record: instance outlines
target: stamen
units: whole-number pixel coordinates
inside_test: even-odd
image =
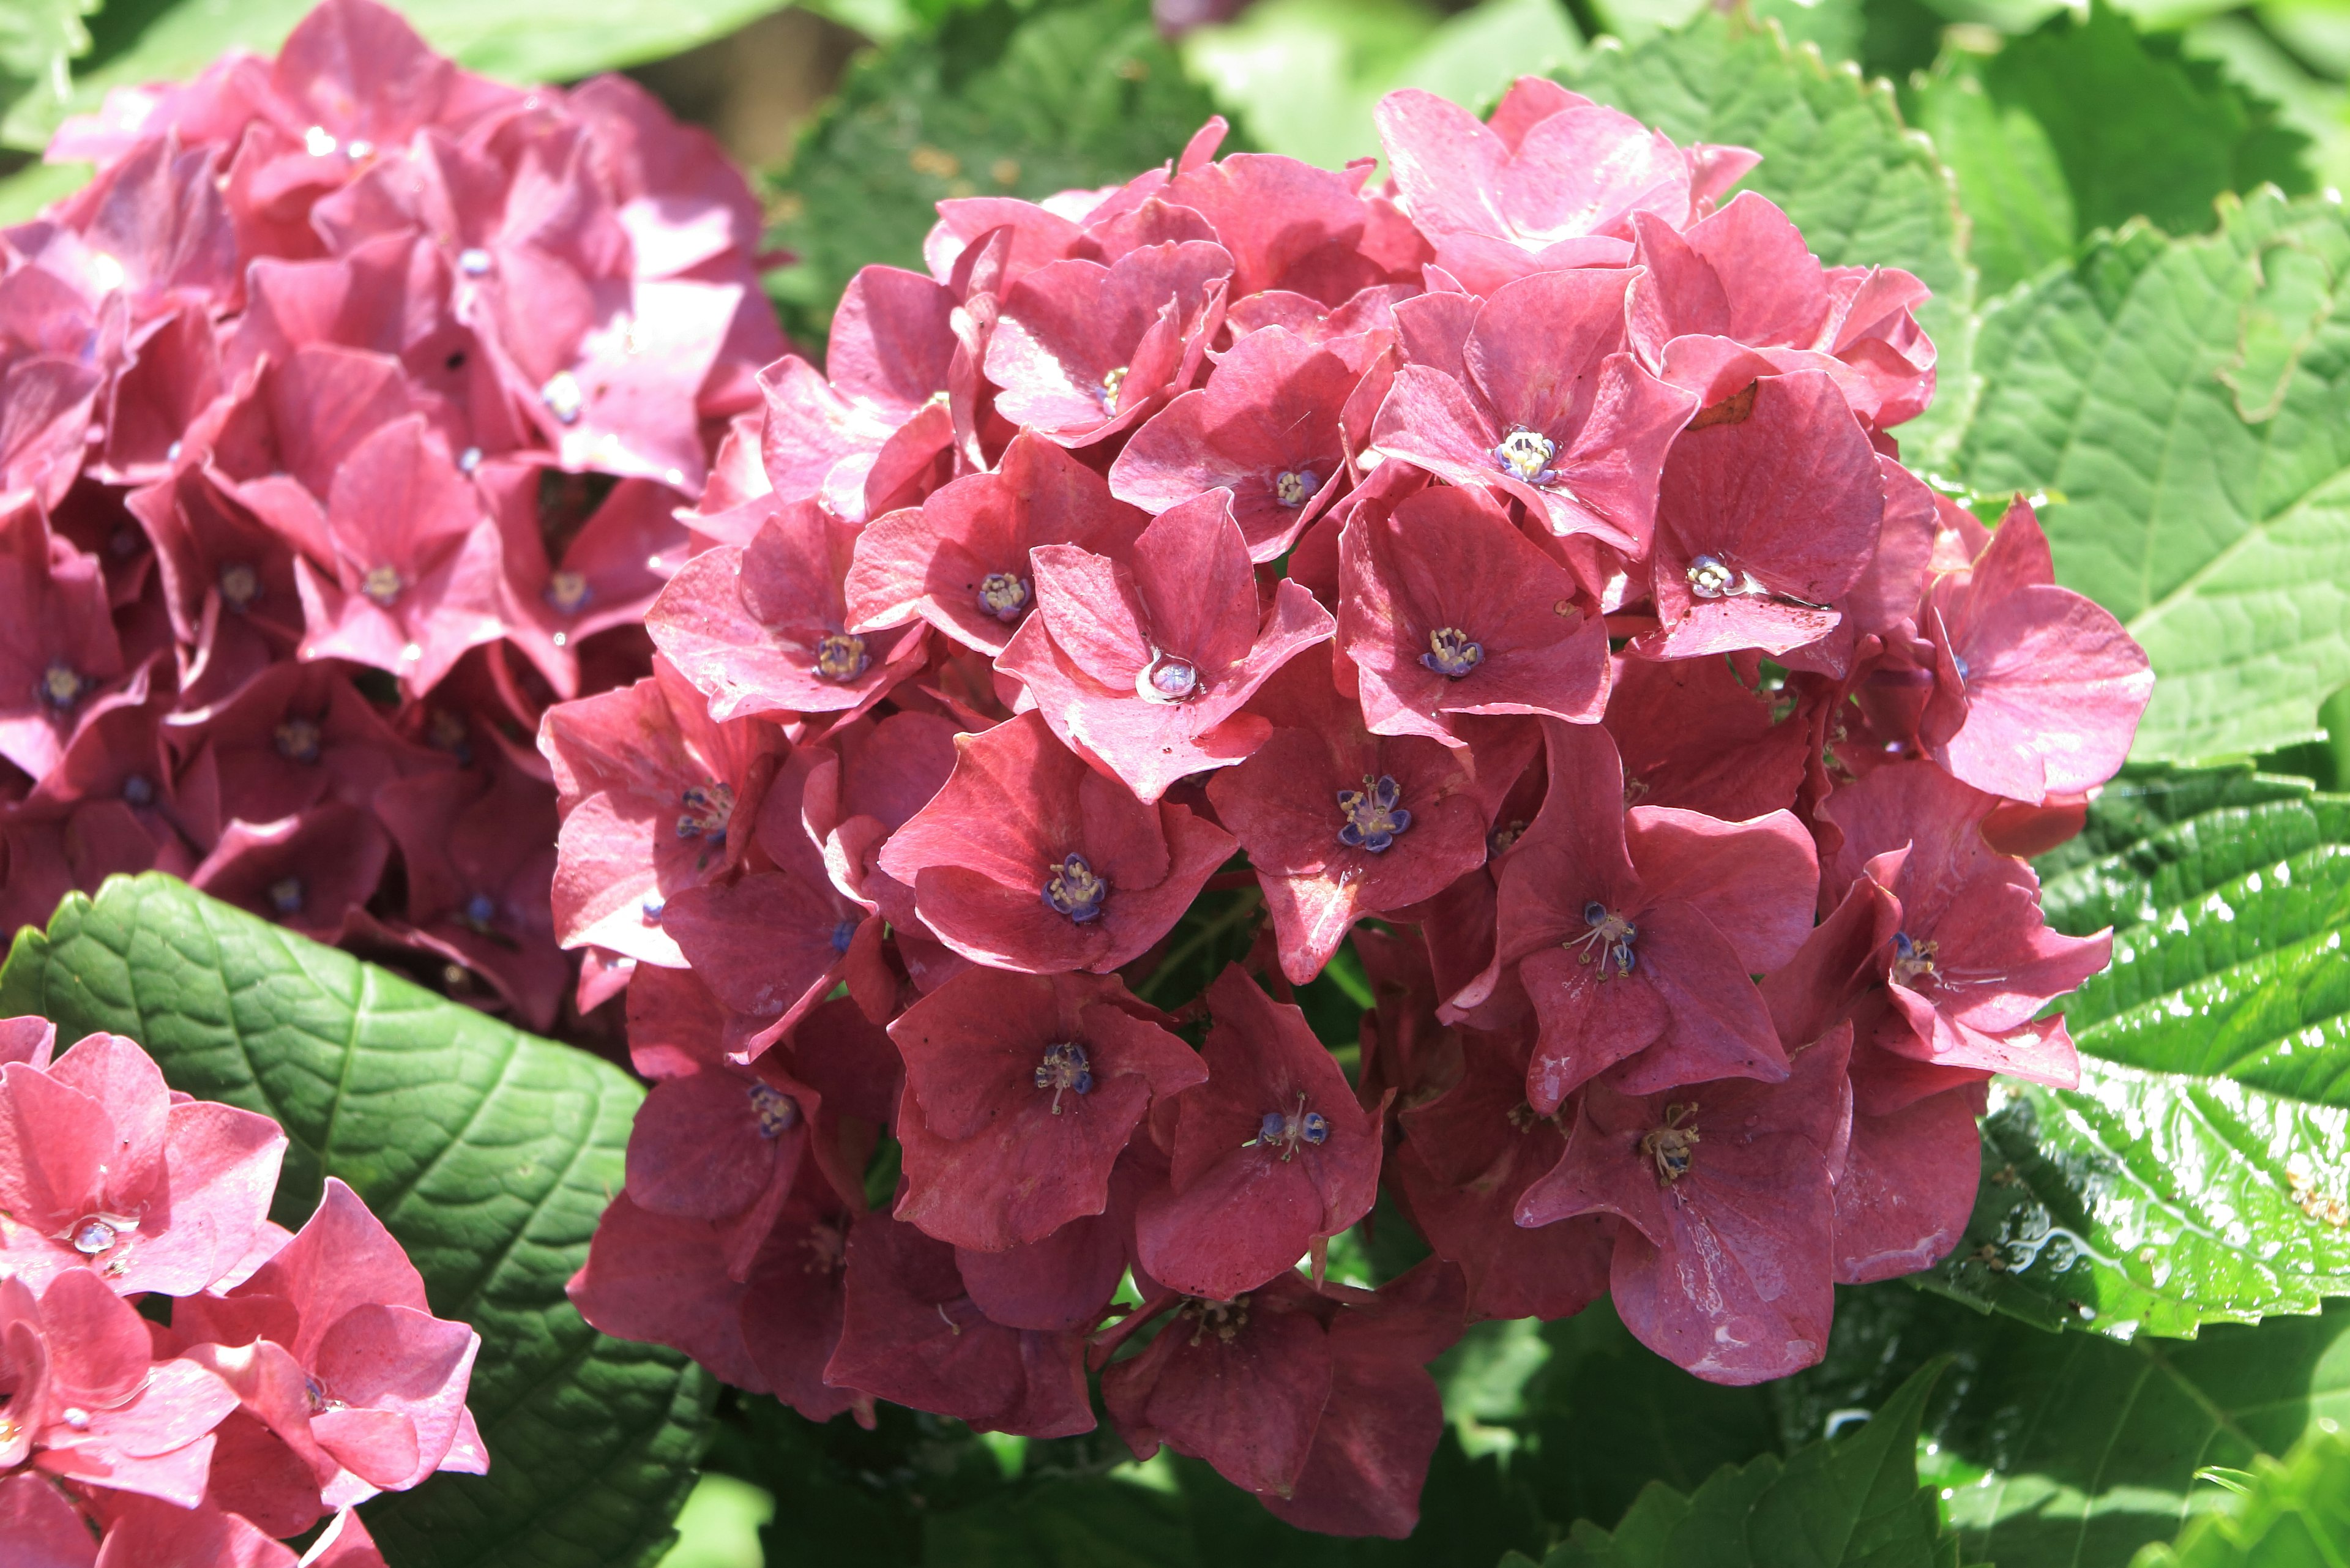
[[[1049,874],[1041,890],[1045,905],[1081,925],[1100,918],[1109,885],[1094,872],[1084,856],[1072,852]]]
[[[705,786],[690,786],[681,792],[681,802],[686,809],[677,819],[674,831],[680,839],[706,838],[722,844],[728,835],[735,802],[734,793],[729,784],[714,781]]]
[[[1124,382],[1130,371],[1130,367],[1121,366],[1107,371],[1100,384],[1099,396],[1106,411],[1117,413],[1119,395]]]
[[[1556,452],[1556,443],[1535,431],[1519,426],[1512,430],[1492,451],[1492,455],[1501,467],[1526,483],[1538,485],[1551,483],[1556,477],[1555,472],[1548,466]]]
[[[864,638],[853,635],[827,632],[818,639],[815,660],[816,673],[823,679],[840,683],[847,683],[861,676],[871,663]]]
[[[495,917],[497,912],[495,901],[487,894],[476,893],[469,898],[462,912],[462,921],[477,931],[485,931]]]
[[[1242,1146],[1281,1149],[1280,1158],[1285,1163],[1294,1158],[1300,1145],[1320,1147],[1329,1136],[1329,1125],[1322,1113],[1305,1110],[1306,1096],[1300,1091],[1295,1108],[1291,1112],[1269,1111],[1262,1117],[1258,1136]]]
[[[1463,630],[1453,627],[1442,627],[1430,633],[1430,651],[1419,658],[1424,667],[1451,680],[1459,680],[1472,671],[1482,661],[1484,656],[1482,648]]]
[[[1583,915],[1591,929],[1586,936],[1563,942],[1562,946],[1578,951],[1578,961],[1590,964],[1596,953],[1599,966],[1598,980],[1604,982],[1613,976],[1629,976],[1636,965],[1634,943],[1638,936],[1637,927],[1596,899],[1586,903]]]
[[[1930,983],[1942,979],[1936,963],[1939,941],[1930,939],[1922,942],[1915,941],[1905,932],[1896,932],[1894,939],[1896,955],[1890,966],[1888,977],[1891,982],[1914,988],[1921,979]]]
[[[1195,1321],[1196,1325],[1188,1345],[1197,1346],[1206,1335],[1212,1334],[1220,1343],[1230,1344],[1247,1322],[1250,1296],[1244,1293],[1228,1303],[1205,1298],[1194,1298],[1187,1302],[1178,1314],[1179,1320],[1187,1317]]]
[[[976,596],[980,607],[986,613],[1002,622],[1009,623],[1018,620],[1026,610],[1031,597],[1031,588],[1026,580],[1012,573],[990,573],[980,584]]]
[[[144,774],[133,774],[125,777],[121,784],[121,796],[126,803],[135,807],[143,807],[153,804],[156,793],[154,783]]]
[[[315,763],[322,753],[323,728],[317,722],[305,716],[292,716],[280,722],[274,731],[274,745],[278,754],[288,760],[304,763]]]
[[[1366,775],[1362,791],[1344,790],[1337,792],[1337,803],[1346,815],[1337,836],[1341,844],[1377,855],[1390,847],[1396,836],[1411,826],[1411,812],[1399,806],[1399,787],[1391,776],[1381,775],[1374,779]]]
[[[792,1098],[765,1083],[753,1083],[748,1089],[748,1096],[754,1111],[759,1136],[771,1141],[798,1125],[801,1118],[800,1109]]]
[[[1660,1188],[1668,1188],[1688,1174],[1691,1167],[1693,1148],[1701,1141],[1698,1128],[1689,1125],[1700,1107],[1694,1103],[1669,1105],[1664,1124],[1644,1136],[1638,1147],[1639,1154],[1653,1163]]]
[[[593,591],[585,575],[576,570],[563,569],[552,573],[544,592],[545,602],[563,615],[575,615],[590,601]]]
[[[395,604],[406,586],[404,579],[396,567],[385,564],[370,569],[362,579],[360,587],[362,594],[380,607],[390,608]]]
[[[1136,680],[1136,694],[1144,701],[1160,704],[1173,704],[1184,701],[1200,693],[1202,688],[1197,668],[1188,661],[1155,649],[1152,659],[1138,674]]]
[[[243,611],[261,595],[261,585],[256,569],[248,563],[232,562],[219,567],[218,585],[224,600],[232,609]]]
[[[40,701],[52,709],[60,711],[68,711],[78,703],[87,684],[79,673],[62,660],[50,662],[36,682],[36,694]]]
[[[1303,506],[1318,490],[1320,483],[1318,476],[1310,470],[1283,471],[1275,476],[1274,483],[1274,496],[1278,504],[1285,508],[1294,509]]]
[[[1055,1043],[1047,1045],[1034,1077],[1035,1088],[1054,1091],[1049,1111],[1055,1116],[1061,1114],[1060,1098],[1064,1093],[1073,1093],[1080,1096],[1089,1094],[1094,1083],[1088,1059],[1083,1044],[1076,1043]]]
[[[289,876],[272,884],[267,890],[267,897],[274,910],[281,916],[292,915],[302,911],[305,900],[305,888],[301,877]]]

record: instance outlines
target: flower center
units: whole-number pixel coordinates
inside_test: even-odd
[[[1212,1334],[1220,1343],[1230,1344],[1247,1322],[1249,1295],[1244,1293],[1229,1303],[1196,1298],[1187,1301],[1178,1314],[1179,1319],[1189,1318],[1196,1324],[1188,1345],[1197,1346],[1205,1336]]]
[[[318,722],[307,717],[296,716],[287,718],[276,726],[274,732],[274,747],[281,757],[302,763],[315,763],[321,755],[323,730]]]
[[[846,954],[853,942],[858,922],[851,919],[843,919],[836,924],[830,937],[830,942],[837,954]]]
[[[402,576],[396,567],[386,565],[372,568],[363,576],[360,587],[362,594],[380,607],[390,608],[399,598],[406,585]]]
[[[462,922],[478,932],[485,932],[497,914],[495,901],[487,894],[476,893],[468,899],[461,914]]]
[[[567,426],[577,422],[584,412],[585,397],[577,379],[569,370],[556,372],[541,388],[542,403],[558,422]]]
[[[1653,1163],[1660,1188],[1669,1187],[1690,1171],[1694,1147],[1701,1141],[1698,1128],[1689,1125],[1699,1108],[1695,1103],[1669,1105],[1664,1123],[1643,1137],[1638,1147],[1640,1155]]]
[[[1503,468],[1530,484],[1546,484],[1556,477],[1555,471],[1548,466],[1556,452],[1556,442],[1531,430],[1520,426],[1511,431],[1492,451],[1492,456]]]
[[[685,808],[677,820],[674,829],[679,839],[708,838],[723,843],[727,836],[735,802],[733,790],[727,784],[713,782],[705,786],[690,786],[681,793],[681,803]]]
[[[1108,883],[1096,874],[1082,855],[1071,853],[1049,874],[1041,890],[1045,906],[1080,924],[1099,919],[1108,888]]]
[[[748,1096],[755,1116],[759,1136],[771,1141],[798,1125],[801,1118],[800,1109],[791,1097],[764,1083],[754,1083],[748,1088]]]
[[[584,573],[570,569],[561,569],[551,574],[544,592],[545,602],[559,613],[567,616],[575,614],[588,604],[593,595],[590,586]]]
[[[1320,1147],[1329,1137],[1329,1124],[1321,1113],[1305,1109],[1306,1096],[1301,1090],[1294,1111],[1268,1111],[1262,1118],[1257,1137],[1242,1147],[1260,1147],[1281,1149],[1280,1157],[1284,1163],[1293,1158],[1300,1146]]]
[[[1336,835],[1343,845],[1374,854],[1382,853],[1391,846],[1396,836],[1409,828],[1412,813],[1399,806],[1399,788],[1393,777],[1382,774],[1375,778],[1365,776],[1362,790],[1337,791],[1337,802],[1346,817]]]
[[[1578,950],[1579,962],[1589,964],[1596,957],[1599,966],[1598,979],[1603,982],[1614,975],[1628,976],[1636,965],[1634,944],[1638,936],[1637,927],[1596,899],[1586,903],[1584,913],[1589,930],[1585,936],[1563,943],[1567,949]]]
[[[1970,680],[1970,674],[1967,661],[1954,649],[1951,652],[1952,662],[1963,688],[1967,686]]]
[[[976,596],[980,607],[986,613],[1002,622],[1009,623],[1019,619],[1027,607],[1031,595],[1030,585],[1014,573],[990,573],[979,586]]]
[[[1094,1083],[1087,1053],[1083,1045],[1076,1043],[1056,1043],[1046,1045],[1040,1063],[1035,1071],[1034,1080],[1036,1089],[1052,1089],[1051,1114],[1061,1115],[1061,1096],[1065,1092],[1082,1096],[1089,1094]]]
[[[1939,979],[1936,962],[1938,941],[1930,939],[1921,942],[1913,940],[1906,932],[1896,932],[1894,939],[1896,956],[1890,967],[1889,979],[1893,983],[1914,987],[1920,979],[1931,982]]]
[[[121,795],[125,802],[135,807],[142,807],[151,805],[155,798],[155,784],[144,774],[133,774],[125,777],[121,785]]]
[[[1111,413],[1117,412],[1119,395],[1124,382],[1130,371],[1130,367],[1122,366],[1107,372],[1100,384],[1100,398],[1105,409]]]
[[[219,570],[218,582],[223,599],[234,609],[244,610],[260,596],[261,586],[257,571],[253,566],[240,561],[222,565]]]
[[[818,639],[815,659],[816,670],[819,677],[838,683],[846,683],[855,680],[866,671],[871,662],[863,637],[847,634],[827,632]]]
[[[1763,587],[1752,576],[1709,554],[1693,557],[1686,570],[1685,576],[1692,595],[1698,598],[1710,600],[1736,596],[1764,594]]]
[[[85,687],[84,679],[72,667],[60,660],[51,662],[41,674],[36,684],[36,693],[39,699],[52,709],[61,711],[70,710],[78,702]]]
[[[1274,477],[1274,487],[1275,499],[1282,507],[1293,509],[1303,506],[1319,489],[1319,478],[1310,470],[1283,471]]]
[[[292,915],[302,911],[305,900],[305,889],[303,880],[298,877],[290,876],[274,882],[265,891],[273,910],[282,916]]]
[[[1484,656],[1482,644],[1472,640],[1465,631],[1454,627],[1443,627],[1431,631],[1429,638],[1430,651],[1419,658],[1424,667],[1451,680],[1457,680],[1466,676],[1481,663]]]
[[[1170,654],[1154,650],[1152,659],[1137,674],[1136,694],[1144,701],[1162,704],[1180,703],[1198,694],[1202,687],[1197,668],[1190,662]]]

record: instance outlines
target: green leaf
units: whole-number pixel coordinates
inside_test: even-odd
[[[727,34],[778,6],[773,0],[404,0],[399,8],[432,45],[475,71],[515,81],[567,81],[671,55]],[[117,0],[92,26],[98,41],[88,68],[76,74],[70,95],[38,114],[26,111],[8,119],[6,144],[38,149],[65,113],[94,109],[109,88],[191,77],[231,47],[271,53],[315,4],[310,0]]]
[[[2293,1564],[2335,1564],[2350,1560],[2350,1439],[2337,1430],[2317,1430],[2282,1461],[2263,1458],[2242,1480],[2241,1500],[2226,1511],[2208,1513],[2191,1525],[2174,1547],[2153,1546],[2133,1560],[2133,1568],[2281,1568]]]
[[[2002,107],[2026,109],[2043,129],[2068,181],[2081,233],[2144,216],[2172,234],[2196,233],[2214,227],[2213,200],[2223,192],[2250,190],[2267,181],[2294,194],[2313,189],[2303,158],[2308,139],[2278,124],[2275,107],[2223,80],[2216,64],[2183,57],[2174,38],[2141,37],[2126,17],[2097,0],[2084,19],[2062,13],[2028,36],[2012,40],[1978,67],[1987,96]]]
[[[1682,141],[1730,142],[1761,151],[1763,162],[1743,182],[1784,207],[1825,265],[1896,265],[1917,275],[1934,293],[1918,317],[1938,347],[1940,393],[1933,409],[1898,431],[1909,460],[1931,466],[1956,436],[1966,410],[1975,278],[1961,252],[1961,224],[1950,178],[1924,139],[1905,129],[1890,87],[1865,82],[1856,70],[1829,68],[1816,53],[1793,47],[1776,25],[1709,11],[1691,26],[1627,48],[1596,48],[1584,67],[1563,76],[1568,86],[1622,109]]]
[[[2077,263],[1995,302],[1984,314],[1975,356],[1982,389],[1956,457],[1959,473],[1980,493],[2041,492],[2059,580],[2105,604],[2146,648],[2158,678],[2134,753],[2143,760],[2188,762],[2263,752],[2318,737],[2317,708],[2350,674],[2350,426],[2340,416],[2350,389],[2350,300],[2336,285],[2350,264],[2350,231],[2338,202],[2283,201],[2264,193],[2230,205],[2218,234],[2172,242],[2140,224],[2091,244]]]
[[[36,147],[71,90],[70,62],[89,50],[92,41],[83,18],[98,9],[99,0],[15,0],[0,9],[0,146]]]
[[[1824,1568],[1866,1563],[1871,1568],[1929,1568],[1944,1560],[1939,1516],[1932,1491],[1919,1489],[1916,1445],[1921,1417],[1942,1365],[1933,1362],[1917,1371],[1854,1432],[1799,1448],[1783,1461],[1767,1453],[1743,1466],[1723,1466],[1687,1497],[1659,1480],[1648,1485],[1612,1533],[1582,1521],[1545,1561],[1544,1568]],[[1667,1419],[1686,1418],[1668,1409]]]
[[[2256,1327],[2214,1326],[2193,1343],[2144,1337],[2126,1345],[2090,1334],[2047,1334],[2001,1315],[1987,1316],[1898,1282],[1841,1292],[1826,1360],[1776,1389],[1789,1434],[1808,1435],[1853,1410],[1872,1408],[1920,1366],[1945,1355],[1955,1361],[1926,1407],[1920,1467],[1970,1562],[1994,1561],[2002,1568],[2114,1568],[2146,1542],[2169,1540],[2192,1516],[2231,1506],[2228,1491],[2196,1479],[2200,1469],[2259,1469],[2262,1455],[2282,1455],[2310,1432],[2350,1417],[2350,1308],[2338,1303],[2318,1316],[2273,1319]]]
[[[368,1522],[390,1560],[410,1568],[586,1568],[650,1563],[666,1544],[706,1430],[711,1384],[674,1353],[598,1335],[564,1297],[608,1195],[621,1183],[625,1139],[642,1091],[619,1069],[583,1052],[542,1040],[210,898],[160,873],[107,881],[95,898],[70,895],[45,931],[23,929],[0,976],[0,1014],[44,1013],[69,1038],[98,1028],[127,1033],[150,1050],[175,1088],[276,1116],[291,1139],[273,1218],[298,1227],[330,1174],[353,1186],[410,1252],[439,1314],[473,1323],[485,1342],[468,1397],[493,1459],[487,1478],[442,1476],[369,1506]]]
[[[855,62],[831,106],[806,132],[788,166],[775,176],[775,239],[800,258],[771,285],[790,331],[803,344],[821,344],[835,301],[857,269],[871,263],[922,269],[921,244],[941,198],[993,193],[1038,198],[1061,190],[1117,183],[1174,155],[1216,109],[1153,27],[1147,0],[1083,0],[1016,8],[1007,0],[993,0],[983,7],[951,15],[937,32],[912,36]]]
[[[1941,60],[1930,74],[1921,74],[1903,96],[1903,103],[1951,171],[1970,227],[1968,257],[1979,270],[1982,292],[1994,296],[2074,253],[2075,224],[2072,195],[2047,133],[2029,109],[1992,99],[1965,55]]]
[[[2132,768],[2099,798],[2082,840],[2044,861],[2044,906],[2052,926],[2077,936],[2112,925],[2115,962],[2064,1004],[2084,1065],[2077,1090],[1998,1084],[1985,1125],[1984,1177],[1967,1238],[1932,1276],[1936,1287],[2052,1328],[2074,1324],[2125,1339],[2139,1332],[2192,1337],[2201,1324],[2317,1311],[2324,1297],[2350,1293],[2350,969],[2341,951],[2350,915],[2350,800],[2241,767],[2199,772]]]

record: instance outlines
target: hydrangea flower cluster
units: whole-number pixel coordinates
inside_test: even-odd
[[[266,1220],[287,1138],[270,1117],[173,1092],[135,1042],[98,1033],[57,1054],[53,1025],[33,1017],[0,1020],[0,1561],[54,1568],[151,1568],[157,1564],[293,1568],[297,1553],[279,1542],[329,1522],[299,1563],[325,1568],[382,1568],[354,1506],[382,1491],[410,1489],[438,1469],[483,1474],[488,1459],[464,1400],[480,1338],[468,1325],[432,1316],[420,1276],[397,1242],[345,1185],[330,1179],[316,1214],[293,1234]]]
[[[567,90],[510,88],[462,72],[373,0],[326,0],[271,60],[232,53],[189,84],[114,92],[100,114],[67,124],[50,156],[95,162],[96,179],[36,221],[0,232],[0,929],[46,919],[63,892],[153,867],[307,934],[402,949],[477,977],[507,1009],[546,1028],[572,978],[546,919],[555,792],[532,742],[544,705],[644,673],[643,611],[688,549],[676,510],[698,495],[726,420],[758,404],[755,370],[785,347],[756,284],[757,207],[714,143],[617,77]]]
[[[548,712],[541,741],[561,792],[558,937],[627,964],[629,1044],[652,1089],[574,1299],[599,1327],[684,1348],[727,1380],[823,1418],[889,1399],[1014,1434],[1086,1431],[1099,1402],[1134,1452],[1197,1455],[1293,1523],[1336,1533],[1406,1534],[1443,1416],[1425,1364],[1476,1318],[1570,1315],[1605,1293],[1638,1337],[1703,1378],[1748,1384],[1819,1359],[1836,1285],[1919,1270],[1952,1248],[1971,1209],[1987,1078],[2074,1082],[2074,1050],[2048,1004],[2106,963],[2110,942],[2047,930],[2025,854],[2062,840],[2126,753],[2152,676],[2114,618],[2054,582],[2048,544],[2020,501],[1994,531],[1903,467],[1892,430],[1928,406],[1935,366],[1908,274],[1820,265],[1783,211],[1735,184],[1755,155],[1669,140],[1545,80],[1522,79],[1487,121],[1411,90],[1379,109],[1390,181],[1218,149],[1213,123],[1172,164],[1108,191],[941,202],[922,274],[868,267],[841,301],[825,370],[790,358],[764,373],[764,413],[738,419],[693,522],[699,548],[651,606],[652,676]],[[1205,894],[1262,922],[1249,956],[1170,1013],[1137,996]],[[1375,1291],[1326,1277],[1330,1240],[1369,1216],[1383,1189],[1430,1256]],[[1376,992],[1351,1075],[1293,1000],[1349,941]]]

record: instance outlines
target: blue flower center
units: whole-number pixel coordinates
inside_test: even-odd
[[[559,613],[567,616],[575,614],[586,606],[593,597],[591,586],[584,573],[570,569],[561,569],[551,574],[544,592],[545,602]]]
[[[675,836],[683,840],[703,838],[723,844],[728,834],[735,801],[731,785],[714,781],[705,786],[689,786],[680,796],[685,809],[676,820]]]
[[[748,1089],[748,1096],[756,1120],[759,1136],[771,1141],[798,1125],[801,1118],[800,1109],[791,1097],[764,1083],[753,1083]]]
[[[1931,981],[1939,978],[1937,967],[1938,942],[1930,939],[1921,942],[1914,940],[1905,932],[1897,932],[1894,937],[1895,955],[1887,978],[1894,983],[1913,987],[1921,980]]]
[[[1051,1089],[1053,1096],[1050,1106],[1051,1114],[1061,1115],[1061,1096],[1066,1092],[1081,1096],[1089,1094],[1094,1083],[1085,1046],[1076,1043],[1055,1043],[1046,1046],[1033,1078],[1037,1090]]]
[[[1280,1158],[1285,1162],[1293,1158],[1300,1147],[1319,1147],[1326,1142],[1330,1130],[1326,1118],[1319,1112],[1306,1109],[1306,1096],[1301,1090],[1295,1108],[1286,1112],[1276,1110],[1266,1112],[1262,1118],[1257,1137],[1247,1145],[1280,1150]]]
[[[1566,941],[1563,946],[1578,951],[1579,961],[1589,965],[1596,959],[1599,968],[1598,979],[1603,982],[1614,976],[1628,976],[1637,965],[1634,946],[1638,932],[1632,923],[1597,900],[1587,901],[1584,913],[1589,930],[1585,936]]]
[[[1337,801],[1345,818],[1337,836],[1341,844],[1377,855],[1390,847],[1396,836],[1409,828],[1412,820],[1411,812],[1399,806],[1399,787],[1391,776],[1380,775],[1375,779],[1366,775],[1362,789],[1337,791]]]
[[[86,683],[79,673],[62,660],[50,662],[36,681],[36,695],[41,701],[55,711],[65,711],[76,706],[83,694]]]
[[[990,573],[983,579],[977,590],[976,598],[982,610],[1002,622],[1009,623],[1018,620],[1025,611],[1031,597],[1030,585],[1014,573]]]
[[[1279,472],[1274,480],[1274,493],[1277,504],[1285,508],[1294,509],[1303,506],[1319,490],[1319,477],[1310,470],[1296,470]]]
[[[862,637],[842,633],[825,633],[818,640],[815,657],[816,672],[823,679],[840,683],[854,680],[869,668],[871,659]]]
[[[1109,887],[1106,880],[1096,874],[1083,856],[1072,852],[1048,874],[1041,891],[1045,906],[1080,924],[1099,919]]]
[[[281,916],[299,913],[304,907],[306,892],[301,877],[290,876],[273,883],[268,888],[266,895],[274,910]]]
[[[1492,451],[1492,456],[1502,468],[1530,484],[1547,484],[1555,479],[1556,473],[1549,465],[1556,452],[1556,443],[1537,432],[1522,427],[1512,430]]]
[[[843,919],[836,925],[830,938],[831,944],[836,953],[845,954],[852,944],[857,929],[857,922],[852,919]]]
[[[1481,644],[1471,639],[1466,632],[1458,628],[1443,627],[1431,631],[1429,638],[1430,651],[1419,658],[1422,666],[1454,681],[1463,678],[1482,663],[1484,654]]]

